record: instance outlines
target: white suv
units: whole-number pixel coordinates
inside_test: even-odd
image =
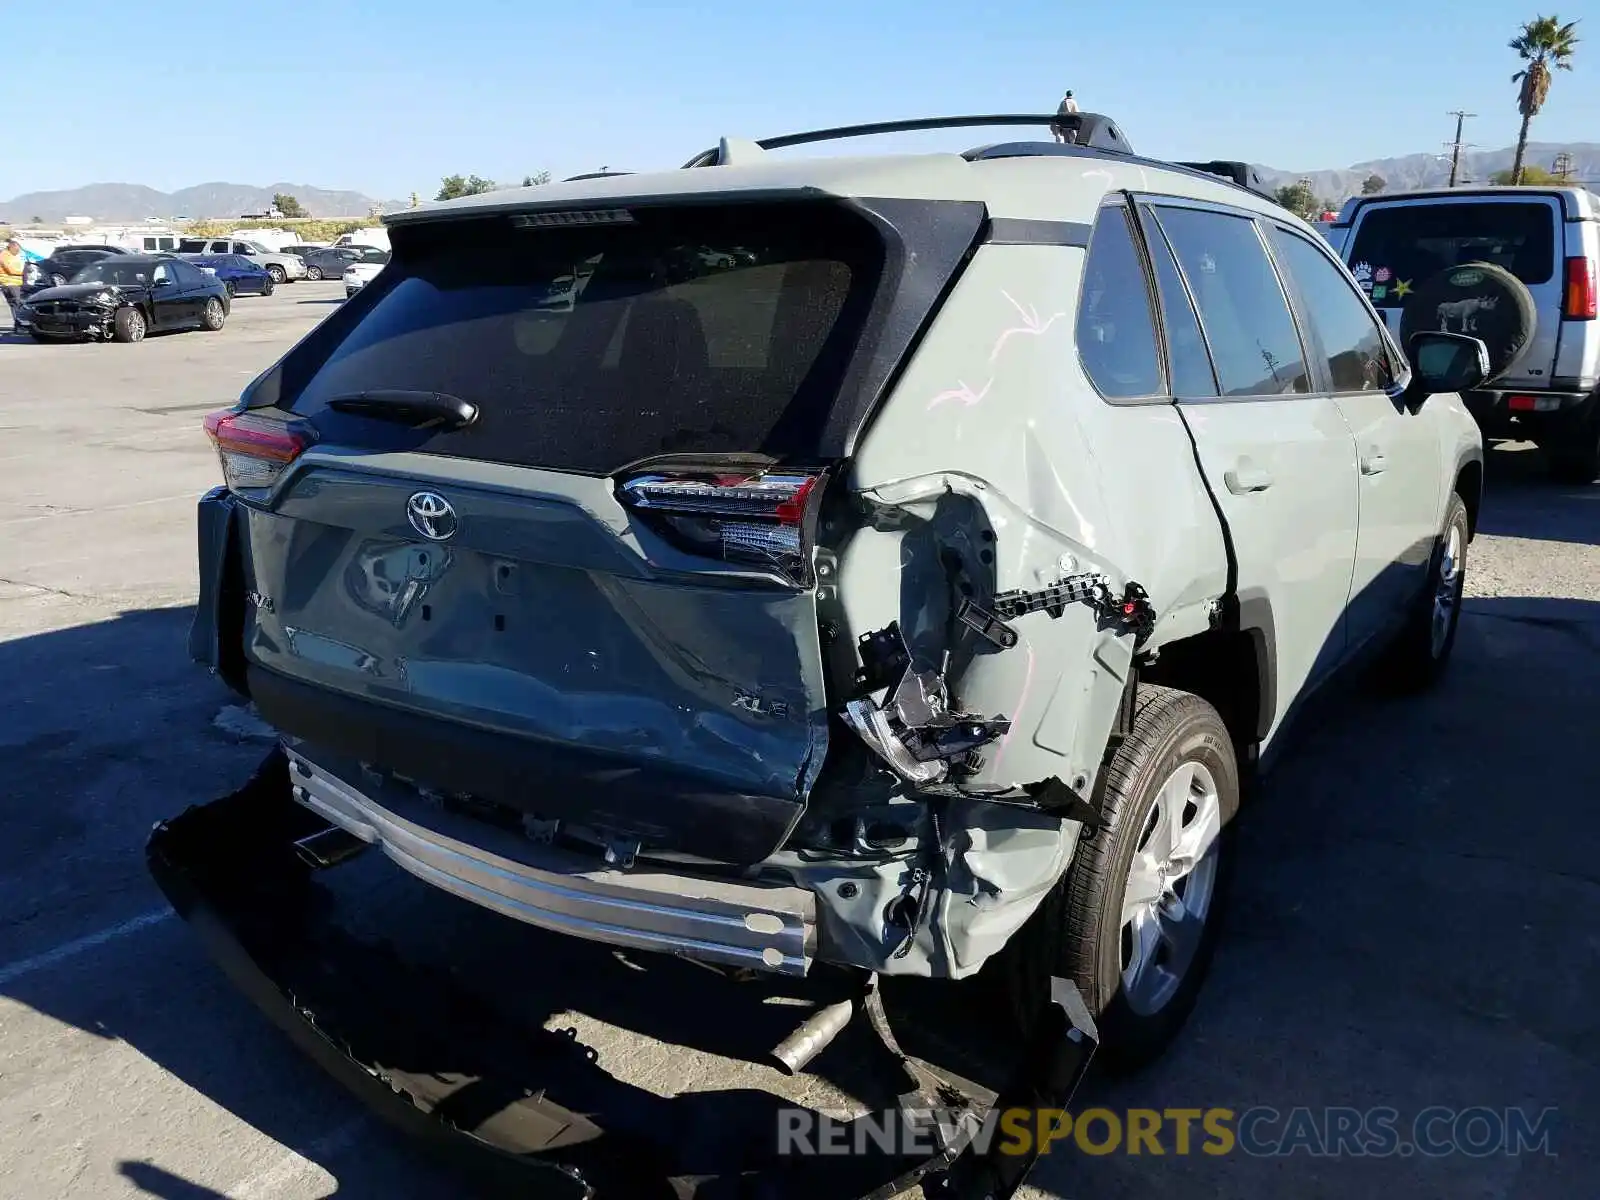
[[[1586,483],[1600,476],[1600,255],[1600,197],[1582,187],[1465,187],[1361,197],[1347,202],[1335,230],[1347,262],[1397,335],[1404,328],[1467,329],[1487,340],[1494,367],[1491,386],[1469,393],[1465,400],[1489,438],[1537,441],[1557,478]],[[1430,278],[1441,282],[1435,294],[1420,291]],[[1454,286],[1448,275],[1459,272],[1465,277]]]

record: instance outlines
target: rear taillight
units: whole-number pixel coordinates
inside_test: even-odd
[[[1569,320],[1594,320],[1600,312],[1600,297],[1597,293],[1596,262],[1591,257],[1573,257],[1566,260],[1563,318]]]
[[[626,479],[618,491],[623,503],[674,544],[690,552],[738,564],[758,565],[774,571],[792,585],[807,586],[812,578],[808,539],[811,511],[820,494],[820,474],[788,470],[726,472],[693,470],[673,473],[649,473]]]
[[[315,438],[308,426],[251,413],[222,410],[205,416],[204,428],[216,447],[226,483],[230,490],[247,495],[270,488],[290,463],[314,443]]]

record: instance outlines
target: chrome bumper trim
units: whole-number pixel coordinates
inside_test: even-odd
[[[815,897],[806,889],[780,884],[661,872],[646,865],[625,872],[436,807],[407,789],[387,784],[374,789],[382,803],[286,746],[295,800],[365,841],[381,846],[390,859],[413,875],[452,894],[532,925],[612,945],[677,954],[708,962],[800,977],[808,973],[816,948]]]

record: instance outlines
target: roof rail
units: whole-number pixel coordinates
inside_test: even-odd
[[[798,145],[891,133],[960,128],[1011,126],[1059,127],[1068,134],[1071,144],[1131,154],[1133,150],[1110,117],[1093,113],[995,114],[917,118],[852,125],[759,139],[754,144],[765,151]],[[685,168],[716,165],[722,162],[721,146],[701,153],[685,164]]]
[[[1255,167],[1246,162],[1230,160],[1213,160],[1205,162],[1175,162],[1174,165],[1224,178],[1262,197],[1276,201],[1276,194],[1264,181]]]

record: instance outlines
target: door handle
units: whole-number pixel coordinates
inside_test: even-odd
[[[1271,487],[1275,480],[1270,471],[1245,460],[1224,473],[1224,482],[1230,492],[1241,495],[1262,492]]]
[[[1378,452],[1374,452],[1361,458],[1360,463],[1361,473],[1366,476],[1381,474],[1387,467],[1387,461],[1386,456]]]

